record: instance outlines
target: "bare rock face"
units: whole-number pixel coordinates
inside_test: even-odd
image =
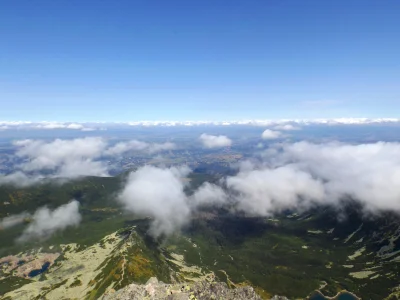
[[[155,278],[151,278],[145,285],[132,284],[116,292],[103,296],[102,300],[141,300],[145,299],[150,300],[159,300],[163,299],[174,300],[207,300],[211,299],[238,300],[261,300],[260,296],[257,295],[252,287],[242,287],[234,289],[229,289],[225,283],[215,282],[201,281],[193,283],[175,284],[167,284],[160,282]]]

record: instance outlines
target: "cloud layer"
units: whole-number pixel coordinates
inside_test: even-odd
[[[79,130],[83,131],[104,130],[108,128],[129,127],[146,127],[159,126],[163,127],[186,126],[235,126],[239,125],[250,126],[269,126],[289,124],[302,126],[303,125],[321,124],[326,125],[340,125],[344,124],[349,125],[377,124],[400,123],[400,119],[396,118],[322,118],[318,119],[255,119],[231,121],[144,121],[122,122],[85,122],[81,123],[73,122],[54,122],[44,121],[40,122],[22,121],[0,121],[0,130],[53,130],[57,129],[66,130]]]
[[[99,129],[92,125],[96,124],[69,122],[52,122],[44,121],[40,122],[20,121],[0,121],[0,130],[54,130],[58,129],[65,130],[91,131]]]
[[[199,138],[202,143],[204,147],[209,148],[218,148],[230,146],[232,145],[232,140],[227,137],[228,136],[221,135],[217,136],[213,135],[210,135],[203,133]]]
[[[346,201],[359,201],[367,213],[379,213],[387,210],[400,212],[400,143],[381,143],[356,145],[337,143],[316,144],[305,142],[290,144],[278,144],[266,150],[260,161],[242,161],[238,174],[223,179],[220,187],[206,182],[190,195],[185,195],[185,181],[181,179],[187,175],[188,170],[183,171],[178,168],[162,169],[146,166],[131,174],[120,198],[129,211],[152,217],[153,221],[151,232],[155,236],[172,233],[188,222],[194,212],[202,205],[215,205],[234,204],[235,209],[256,216],[268,216],[288,209],[303,211],[318,205],[330,205],[340,210]]]
[[[15,184],[21,186],[33,184],[44,178],[76,178],[82,176],[109,176],[108,166],[103,158],[108,158],[114,156],[119,156],[128,152],[139,151],[153,154],[164,151],[175,149],[175,144],[169,142],[165,143],[149,143],[136,140],[132,140],[115,144],[117,145],[110,146],[104,138],[96,137],[86,137],[66,140],[56,139],[51,141],[35,140],[20,140],[13,143],[17,149],[15,155],[22,161],[16,167],[16,172],[4,176],[0,176],[0,184]]]
[[[69,140],[63,140],[59,139],[49,142],[38,140],[24,140],[15,142],[14,145],[18,147],[16,156],[28,159],[20,166],[21,170],[26,172],[37,171],[50,171],[55,172],[56,176],[61,177],[76,177],[84,175],[108,176],[106,168],[99,162],[94,160],[101,156],[107,145],[105,141],[101,138],[92,137]]]
[[[206,182],[190,195],[184,193],[187,189],[189,169],[185,167],[157,168],[152,166],[144,166],[134,172],[130,173],[118,199],[127,211],[152,218],[150,233],[155,236],[168,235],[185,225],[200,205],[220,205],[235,203],[237,209],[252,215],[267,216],[286,209],[305,210],[316,205],[325,204],[340,207],[344,201],[353,200],[359,201],[367,212],[372,213],[389,210],[400,212],[400,143],[347,144],[341,143],[331,143],[315,144],[307,142],[271,145],[257,162],[243,161],[237,175],[226,177],[219,186]],[[151,144],[134,140],[119,143],[110,147],[103,139],[97,138],[66,140],[56,140],[49,142],[27,140],[16,142],[18,157],[27,160],[20,165],[20,173],[14,173],[15,179],[22,181],[26,172],[49,170],[60,176],[71,177],[90,172],[98,174],[106,174],[107,170],[98,159],[108,155],[120,155],[129,151],[151,151],[155,152],[173,149],[174,144]],[[76,216],[78,202],[74,201],[69,204],[52,212],[46,208],[38,210],[34,215],[34,219],[20,240],[26,240],[32,237],[42,237],[79,222]],[[206,147],[222,147],[232,143],[227,137],[202,134]],[[3,219],[0,224],[4,228],[22,222],[20,215],[14,218]],[[59,210],[71,215],[68,220],[61,218]],[[59,218],[61,223],[57,223],[55,218]]]
[[[354,145],[337,143],[319,144],[300,142],[301,143],[288,144],[276,149],[268,149],[262,161],[257,164],[246,163],[236,176],[229,177],[225,180],[228,188],[235,192],[239,208],[254,214],[267,215],[288,208],[305,209],[317,204],[329,204],[335,206],[340,206],[342,202],[351,199],[359,201],[364,207],[366,211],[375,212],[386,210],[400,211],[400,143],[382,143]]]

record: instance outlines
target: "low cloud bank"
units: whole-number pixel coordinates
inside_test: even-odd
[[[322,184],[318,180],[314,180],[310,174],[297,170],[290,166],[285,166],[272,169],[268,168],[245,170],[239,172],[236,176],[228,177],[226,180],[227,187],[236,193],[235,199],[238,204],[237,208],[254,215],[268,215],[278,211],[290,208],[296,208],[309,205],[309,203],[317,199],[322,199],[324,195],[324,189]]]
[[[22,161],[16,167],[16,172],[4,176],[0,176],[0,184],[14,184],[20,186],[27,186],[38,182],[44,178],[64,178],[71,179],[83,176],[109,176],[109,167],[103,158],[115,156],[119,156],[130,151],[145,151],[151,153],[155,153],[175,149],[175,144],[169,142],[165,143],[150,143],[134,140],[118,143],[113,146],[109,146],[108,142],[104,139],[99,137],[87,137],[68,140],[56,139],[51,141],[35,140],[21,140],[14,142],[14,146],[17,148],[15,156]]]
[[[130,174],[125,187],[119,198],[129,211],[153,218],[151,233],[155,236],[171,233],[187,223],[193,213],[202,205],[217,205],[232,204],[238,211],[257,216],[269,216],[287,209],[303,211],[318,205],[330,205],[340,209],[346,201],[359,201],[367,213],[379,213],[383,211],[393,211],[400,212],[400,143],[381,143],[354,145],[337,143],[317,144],[301,142],[292,144],[280,144],[266,150],[260,161],[243,161],[237,174],[223,179],[220,186],[206,182],[189,196],[184,193],[187,182],[183,178],[187,176],[189,171],[185,168],[175,168],[163,169],[146,166]]]
[[[0,185],[5,184],[10,185],[14,185],[20,187],[25,187],[38,183],[45,178],[43,177],[45,176],[38,175],[30,176],[21,171],[16,171],[16,172],[6,175],[0,175]]]
[[[282,146],[267,151],[262,161],[255,164],[248,163],[244,165],[237,175],[226,178],[226,186],[237,194],[238,208],[251,213],[261,215],[268,215],[287,208],[306,209],[317,204],[329,204],[335,206],[341,206],[342,202],[351,199],[359,201],[368,212],[378,212],[386,210],[400,211],[400,143],[382,143],[354,145],[337,143],[319,144],[301,142]]]
[[[39,123],[34,125],[32,128],[39,129],[67,129],[80,130],[84,130],[85,128],[82,124],[78,123],[71,123],[51,122],[42,122],[44,123]]]
[[[104,139],[96,137],[90,137],[86,138],[80,138],[69,140],[56,139],[52,141],[34,140],[29,139],[16,141],[13,145],[17,148],[15,155],[21,162],[16,167],[16,171],[7,175],[0,176],[0,184],[11,184],[24,187],[37,183],[46,178],[64,178],[71,179],[83,176],[108,176],[108,168],[106,164],[100,160],[107,147],[107,143]]]
[[[209,148],[218,148],[230,146],[232,145],[232,140],[227,137],[228,136],[221,135],[217,136],[213,135],[210,135],[203,133],[199,138],[202,143],[204,147]]]
[[[120,122],[85,122],[81,123],[73,122],[54,122],[44,121],[40,122],[24,121],[0,121],[0,130],[59,130],[80,130],[84,131],[99,130],[105,130],[109,128],[116,128],[143,127],[164,127],[187,126],[191,127],[196,126],[269,126],[288,124],[303,126],[314,125],[352,125],[356,126],[360,125],[377,124],[396,124],[400,123],[400,119],[396,118],[377,118],[373,119],[365,118],[337,118],[333,119],[256,119],[229,121],[172,121],[142,121]]]
[[[286,209],[305,210],[317,205],[326,204],[339,208],[348,200],[359,201],[367,213],[379,213],[383,211],[400,211],[400,143],[386,143],[382,142],[358,145],[339,143],[329,143],[317,144],[306,142],[300,142],[291,144],[275,144],[264,151],[262,156],[256,161],[243,161],[236,175],[224,178],[219,185],[205,183],[187,196],[186,191],[190,182],[187,178],[191,171],[186,167],[161,168],[150,166],[144,166],[130,173],[124,186],[118,197],[118,201],[130,212],[152,218],[150,233],[156,237],[170,234],[184,226],[190,219],[192,215],[201,205],[214,205],[235,204],[236,209],[257,216],[268,216]],[[73,201],[69,204],[52,211],[46,208],[39,209],[33,216],[34,220],[20,239],[25,240],[35,237],[42,237],[69,226],[78,225],[80,218],[77,201]],[[60,165],[66,161],[62,152],[57,154],[44,151],[40,145],[23,142],[42,154],[26,163],[26,168]],[[92,142],[97,145],[94,149],[74,150],[75,161],[80,163],[86,159],[103,153],[109,148],[96,140]],[[3,227],[20,223],[20,218],[1,220]],[[97,152],[97,148],[104,149]]]
[[[57,139],[51,142],[47,142],[40,140],[23,140],[15,142],[14,145],[18,147],[16,156],[27,160],[20,165],[21,170],[26,172],[39,171],[51,171],[55,173],[57,177],[76,177],[84,175],[90,175],[107,176],[108,174],[105,166],[94,159],[100,158],[107,145],[105,141],[101,138],[95,137],[90,137],[86,138],[81,138],[70,140],[65,140]]]
[[[92,126],[101,124],[94,124],[70,122],[53,122],[45,121],[41,122],[19,121],[11,122],[4,121],[0,121],[0,130],[58,130],[70,130],[91,131],[100,129]]]
[[[31,217],[31,222],[20,237],[16,240],[19,242],[25,242],[34,239],[45,239],[49,237],[58,231],[62,231],[68,227],[74,226],[78,226],[81,220],[81,216],[79,212],[79,201],[73,200],[67,204],[59,206],[57,209],[51,210],[46,207],[39,208]]]

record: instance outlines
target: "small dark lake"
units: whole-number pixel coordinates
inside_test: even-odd
[[[24,264],[26,262],[23,260],[19,260],[17,264],[19,265],[17,266],[20,266]]]
[[[32,270],[28,275],[30,277],[34,277],[44,272],[49,268],[50,264],[50,262],[47,262],[43,264],[41,269]]]

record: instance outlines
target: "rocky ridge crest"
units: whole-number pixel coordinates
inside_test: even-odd
[[[204,300],[208,299],[241,300],[261,300],[261,297],[255,292],[253,288],[249,286],[232,289],[228,288],[227,284],[220,282],[210,282],[206,280],[190,283],[186,283],[166,284],[157,280],[155,277],[149,279],[145,285],[135,284],[131,284],[117,291],[103,296],[102,300],[165,300]],[[274,300],[284,300],[288,298],[276,298],[275,296]]]

